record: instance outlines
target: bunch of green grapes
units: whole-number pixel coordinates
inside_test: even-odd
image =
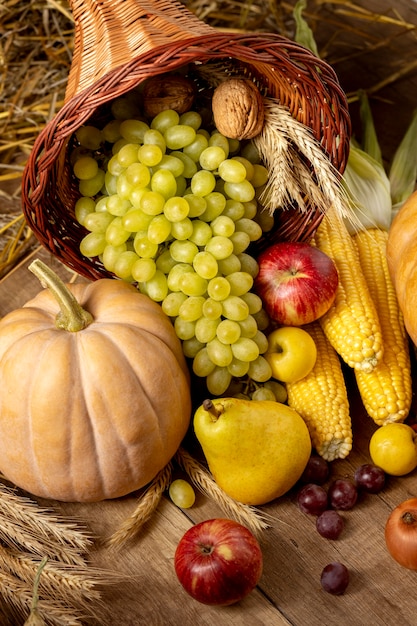
[[[265,332],[268,322],[261,299],[251,291],[258,268],[256,260],[248,251],[249,246],[272,227],[272,217],[262,210],[258,198],[267,181],[268,173],[250,143],[242,149],[238,141],[228,139],[216,130],[211,133],[201,128],[202,118],[196,110],[180,115],[171,109],[157,115],[149,124],[139,119],[114,119],[101,129],[90,126],[83,127],[76,133],[79,144],[72,153],[73,172],[79,180],[80,197],[75,206],[76,219],[89,231],[80,244],[80,252],[87,257],[99,257],[104,267],[119,278],[137,284],[139,290],[160,304],[173,323],[177,336],[181,339],[185,356],[191,359],[194,374],[206,378],[208,391],[214,395],[222,395],[235,377],[247,377],[260,383],[271,378],[271,368],[263,355],[269,346]]]

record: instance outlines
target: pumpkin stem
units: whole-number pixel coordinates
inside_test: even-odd
[[[58,275],[39,259],[35,259],[28,268],[39,280],[44,288],[48,288],[57,301],[60,307],[60,311],[56,317],[55,324],[58,329],[66,330],[72,332],[76,332],[82,330],[93,321],[93,317],[89,312],[82,308],[70,290],[59,277]]]

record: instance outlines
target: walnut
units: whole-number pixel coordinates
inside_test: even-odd
[[[212,101],[212,107],[215,125],[220,132],[227,137],[241,140],[252,138],[259,134],[262,129],[264,121],[264,105],[263,98],[258,88],[252,81],[245,79],[231,78],[221,83],[214,91]]]
[[[193,104],[195,95],[195,89],[194,82],[179,74],[166,74],[152,77],[145,82],[143,90],[143,106],[144,112],[147,117],[152,118],[162,111],[172,109],[181,114],[190,110]]]

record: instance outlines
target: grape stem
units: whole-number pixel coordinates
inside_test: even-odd
[[[221,414],[221,410],[220,412],[214,405],[211,399],[207,399],[203,401],[203,407],[210,415],[213,421],[217,421]]]
[[[57,315],[55,321],[56,328],[72,332],[76,332],[84,329],[93,321],[93,317],[89,312],[82,308],[70,290],[58,276],[55,272],[39,259],[35,259],[27,268],[37,277],[44,288],[48,288],[60,306],[60,310]]]

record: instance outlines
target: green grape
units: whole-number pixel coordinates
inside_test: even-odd
[[[209,297],[215,301],[223,301],[229,296],[231,287],[230,288],[230,284],[224,276],[218,276],[213,278],[208,282],[207,291]]]
[[[133,279],[138,282],[146,282],[152,279],[154,276],[157,268],[154,259],[148,258],[138,258],[131,268],[131,274]]]
[[[251,182],[254,187],[260,187],[264,185],[268,182],[269,174],[267,169],[264,165],[258,164],[253,164],[254,173],[252,177]]]
[[[73,171],[75,176],[80,180],[88,180],[93,179],[96,175],[99,169],[97,161],[91,156],[85,155],[77,159],[73,166]]]
[[[262,235],[262,230],[260,226],[254,220],[246,218],[242,218],[235,222],[236,232],[243,232],[248,234],[251,241],[257,241]]]
[[[140,113],[136,104],[136,102],[131,94],[127,94],[118,97],[111,102],[111,112],[114,117],[120,120],[125,120],[131,118],[133,118]]]
[[[179,281],[180,288],[182,292],[189,296],[201,296],[205,294],[207,290],[207,280],[200,276],[195,272],[189,272],[182,275]]]
[[[227,367],[231,362],[233,358],[233,354],[230,345],[221,342],[217,337],[217,336],[208,342],[206,346],[208,355],[215,365],[221,367]]]
[[[257,382],[266,382],[271,378],[272,374],[272,370],[267,360],[263,356],[259,355],[255,360],[251,359],[248,372],[248,376],[253,380]]]
[[[135,187],[128,181],[125,171],[117,178],[116,185],[116,194],[119,198],[124,199],[129,199],[130,195]]]
[[[200,114],[196,111],[191,111],[184,112],[184,113],[180,115],[179,119],[179,123],[191,127],[196,131],[199,129],[202,123],[202,118]]]
[[[192,367],[194,374],[200,377],[205,377],[209,375],[214,370],[216,366],[211,360],[208,355],[207,348],[203,347],[195,356],[193,360]]]
[[[216,367],[211,373],[207,375],[206,382],[208,391],[215,396],[221,396],[227,389],[231,381],[231,375],[226,367]]]
[[[205,279],[209,280],[213,278],[217,275],[218,271],[218,265],[216,260],[210,252],[206,251],[199,251],[195,256],[192,262],[193,267],[197,274]]]
[[[252,276],[248,273],[243,271],[239,271],[228,274],[226,278],[229,282],[231,286],[230,294],[236,296],[240,296],[245,294],[250,291],[252,287],[254,282]]]
[[[141,209],[137,208],[132,208],[125,213],[121,218],[121,222],[124,229],[131,232],[138,232],[147,231],[149,225],[154,218],[154,216],[144,213]]]
[[[184,220],[176,221],[171,223],[171,234],[173,238],[182,241],[189,239],[193,232],[193,225],[191,220],[187,216]]]
[[[256,333],[251,337],[257,344],[259,349],[259,354],[264,354],[268,349],[268,339],[266,335],[262,331],[258,329]],[[250,335],[245,335],[248,336]]]
[[[198,246],[205,246],[209,242],[213,235],[212,230],[210,226],[207,222],[202,221],[198,219],[191,220],[192,224],[192,232],[189,236],[189,240],[196,244]]]
[[[132,206],[129,200],[121,197],[117,194],[112,194],[114,195],[109,196],[106,203],[106,208],[109,214],[120,217],[124,216],[127,212]]]
[[[262,208],[263,209],[259,210],[254,218],[261,228],[263,233],[269,232],[274,228],[275,222],[274,214],[266,209]]]
[[[245,214],[245,206],[242,202],[234,201],[236,200],[226,199],[225,206],[223,210],[222,215],[228,217],[234,221],[242,218]]]
[[[228,319],[235,321],[242,321],[246,319],[249,314],[248,306],[244,300],[237,296],[230,295],[222,301],[223,311],[223,316]]]
[[[138,159],[140,163],[147,167],[153,167],[157,165],[161,162],[164,153],[159,145],[151,144],[145,144],[140,146],[137,153]]]
[[[178,125],[171,126],[165,130],[164,135],[167,147],[171,150],[178,150],[183,148],[190,144],[194,141],[196,134],[195,129],[190,126],[185,125],[181,124],[176,124]]]
[[[212,171],[217,170],[221,164],[226,158],[226,154],[222,147],[216,146],[209,146],[202,151],[199,158],[199,161],[201,168]]]
[[[214,131],[210,136],[208,141],[208,145],[211,146],[218,146],[222,148],[225,153],[226,157],[226,159],[229,155],[230,147],[228,139],[223,135],[217,131]]]
[[[120,134],[123,138],[129,142],[139,143],[143,143],[145,134],[149,130],[149,126],[143,121],[135,119],[125,119],[120,123],[119,130]]]
[[[174,222],[178,222],[185,219],[188,216],[190,208],[188,203],[186,199],[178,196],[174,196],[167,199],[164,205],[164,214],[169,221]]]
[[[251,338],[255,338],[258,332],[258,327],[255,318],[249,314],[245,319],[238,322],[240,326],[241,330],[241,335],[245,337]]]
[[[158,244],[152,242],[148,239],[147,235],[140,231],[135,235],[133,242],[134,249],[138,256],[142,258],[154,258],[158,251]]]
[[[183,175],[176,177],[177,188],[176,195],[182,197],[184,196],[187,188],[187,182],[184,176]]]
[[[121,253],[117,259],[114,266],[114,273],[120,278],[126,280],[130,280],[133,278],[132,273],[132,269],[134,264],[139,258],[137,254],[133,251],[127,250]]]
[[[87,180],[80,180],[79,185],[79,191],[81,195],[85,196],[92,197],[99,193],[104,186],[105,171],[99,169],[94,177]]]
[[[262,300],[257,294],[252,291],[248,291],[248,293],[242,293],[241,298],[245,301],[249,308],[249,314],[254,315],[259,312],[262,308]]]
[[[172,257],[169,249],[165,249],[157,256],[156,261],[156,267],[161,270],[164,274],[168,275],[171,270],[177,263]]]
[[[103,140],[103,135],[100,129],[92,125],[84,125],[76,130],[75,135],[81,146],[94,151],[99,149]]]
[[[209,319],[213,320],[217,320],[221,317],[222,313],[222,305],[220,301],[217,301],[211,298],[205,298],[205,301],[203,305],[202,312],[203,316]]]
[[[203,316],[195,322],[195,336],[200,343],[206,344],[213,340],[216,336],[216,332],[218,324],[220,323],[220,319],[208,319]]]
[[[270,321],[269,317],[264,309],[263,308],[258,312],[253,314],[256,320],[258,327],[258,329],[262,331],[267,329],[270,323]]]
[[[182,342],[182,347],[185,358],[193,359],[201,349],[205,347],[205,345],[198,341],[195,336]]]
[[[210,132],[207,130],[203,128],[199,128],[197,132],[197,134],[204,136],[207,140],[208,141],[210,137]]]
[[[117,154],[117,158],[120,164],[124,168],[126,168],[133,164],[138,162],[138,145],[135,143],[127,143],[122,146]]]
[[[221,192],[213,191],[205,196],[206,204],[206,209],[202,215],[201,214],[201,219],[208,222],[212,222],[215,218],[221,215],[225,207],[226,202],[226,198]]]
[[[113,119],[108,122],[104,127],[101,132],[103,140],[112,144],[116,143],[121,137],[120,130],[121,121],[118,119]]]
[[[179,122],[179,115],[175,110],[169,109],[161,112],[155,116],[151,122],[151,129],[157,130],[163,134],[169,128],[178,124]]]
[[[229,149],[229,154],[236,154],[239,152],[240,148],[240,140],[236,138],[226,138],[228,139]]]
[[[277,381],[273,380],[269,380],[264,383],[264,388],[271,390],[274,394],[276,402],[285,403],[287,400],[287,391],[285,385]]]
[[[258,204],[256,200],[251,200],[253,201],[242,203],[244,207],[244,214],[242,217],[249,219],[253,219],[256,217],[258,209]]]
[[[162,158],[158,165],[155,167],[155,171],[160,169],[164,169],[169,171],[173,174],[176,179],[183,174],[184,170],[184,163],[182,160],[171,154],[165,154]]]
[[[107,213],[107,205],[108,197],[110,197],[106,195],[102,195],[97,198],[95,202],[95,211],[98,213]]]
[[[246,177],[250,182],[254,174],[254,165],[246,158],[242,156],[238,155],[234,156],[233,155],[233,160],[237,161],[243,165],[244,165],[246,172]]]
[[[176,317],[174,323],[174,328],[177,336],[182,341],[191,339],[195,334],[195,327],[196,323],[194,322],[186,321],[179,317]]]
[[[256,401],[276,401],[276,399],[273,391],[265,387],[258,387],[251,395],[251,400]]]
[[[153,216],[161,214],[163,212],[165,204],[165,196],[157,191],[151,190],[147,190],[142,193],[140,200],[140,207],[143,212],[149,215]]]
[[[224,187],[225,194],[231,199],[243,202],[247,202],[253,200],[255,196],[255,190],[252,184],[246,179],[241,182],[233,183],[235,182],[225,182]]]
[[[261,163],[260,162],[260,157],[259,152],[253,142],[248,142],[248,143],[244,145],[240,153],[240,156],[245,158],[248,160],[253,164]]]
[[[151,177],[150,172],[147,166],[142,163],[135,162],[127,167],[125,174],[127,182],[131,185],[142,188],[148,186],[150,182]]]
[[[150,185],[152,191],[160,193],[166,200],[176,195],[177,193],[177,183],[174,174],[169,170],[160,169],[156,171],[152,176]]]
[[[104,187],[107,194],[110,195],[115,194],[117,191],[117,176],[112,174],[107,170],[105,173],[104,182]]]
[[[216,181],[215,177],[213,173],[207,170],[198,170],[194,175],[191,180],[191,190],[194,195],[201,196],[206,196],[213,191],[215,187]]]
[[[220,260],[225,259],[230,256],[233,252],[233,242],[228,237],[218,236],[213,236],[211,240],[206,244],[205,249],[206,251],[211,253],[215,259]]]
[[[162,303],[162,309],[167,316],[172,317],[177,317],[181,306],[187,299],[186,295],[179,291],[178,291],[168,293],[166,297]]]
[[[235,255],[239,255],[246,250],[250,244],[250,237],[248,233],[241,231],[236,231],[230,236],[230,240],[233,245],[233,252]]]
[[[170,251],[172,258],[181,263],[187,263],[191,264],[195,256],[199,251],[198,247],[191,241],[187,240],[183,241],[176,240],[171,243],[170,247]]]
[[[257,261],[254,257],[247,253],[243,252],[238,255],[239,260],[241,264],[241,271],[246,272],[251,275],[253,279],[258,275],[259,271],[259,266]]]
[[[259,354],[259,349],[257,343],[253,339],[244,337],[240,337],[231,347],[234,357],[240,360],[245,361],[251,362],[258,358]]]
[[[205,198],[191,194],[185,194],[183,197],[186,199],[189,205],[189,217],[192,218],[200,217],[206,210],[207,206],[207,202]]]
[[[166,144],[163,135],[159,130],[155,129],[151,129],[146,131],[143,139],[143,145],[154,145],[158,146],[164,155],[166,151]]]
[[[107,243],[116,246],[126,242],[130,236],[130,232],[124,229],[122,223],[122,217],[115,217],[109,225],[106,230],[105,236]]]
[[[155,244],[161,244],[169,238],[171,234],[171,222],[166,218],[164,214],[153,216],[148,226],[147,233],[148,240]]]
[[[218,169],[219,176],[226,182],[231,183],[241,183],[246,180],[246,169],[243,163],[233,159],[226,159],[221,163],[219,164]]]
[[[113,144],[112,149],[112,155],[117,156],[118,153],[123,146],[129,143],[126,139],[122,138],[121,137],[118,141]]]
[[[235,229],[235,223],[231,218],[224,215],[220,215],[213,220],[210,224],[212,231],[214,236],[219,236],[230,237],[234,233]]]
[[[208,139],[199,131],[196,135],[194,140],[190,145],[183,147],[183,153],[190,158],[196,163],[198,162],[201,154],[204,149],[208,147]]]
[[[234,272],[237,272],[241,270],[241,264],[238,256],[233,253],[224,259],[218,260],[219,271],[221,275],[226,276]]]
[[[249,369],[249,361],[243,361],[234,357],[230,364],[228,366],[228,370],[231,375],[232,376],[237,378],[242,377],[246,375]]]
[[[90,232],[81,239],[80,246],[80,253],[86,257],[93,257],[101,255],[103,253],[106,246],[106,237],[104,233],[98,232]]]
[[[217,328],[216,334],[219,341],[225,344],[232,344],[236,342],[240,338],[241,334],[241,329],[240,324],[231,320],[225,319],[220,322]]]
[[[92,212],[85,217],[83,226],[84,225],[86,229],[92,232],[96,232],[105,233],[108,226],[113,220],[114,216],[108,213],[100,212]]]
[[[91,198],[82,196],[76,201],[74,209],[76,220],[82,225],[84,225],[84,221],[87,216],[91,213],[95,211],[95,201]]]
[[[173,503],[178,507],[184,509],[190,508],[194,505],[195,501],[195,493],[193,487],[186,481],[182,479],[176,479],[170,484],[169,491],[169,495]]]
[[[169,271],[167,277],[167,281],[169,290],[175,292],[180,291],[180,280],[183,274],[188,273],[193,273],[194,271],[192,265],[185,263],[181,263],[175,261],[175,263]],[[158,265],[158,258],[157,263],[158,267]]]
[[[122,243],[122,244],[115,246],[107,244],[102,254],[102,261],[105,268],[110,272],[114,272],[115,265],[117,260],[121,253],[125,252],[127,249],[126,243]]]
[[[184,300],[179,309],[178,315],[185,321],[195,321],[199,319],[202,315],[202,311],[205,300],[204,296],[189,296]]]
[[[172,151],[171,156],[175,157],[182,161],[183,165],[183,169],[182,174],[186,179],[190,179],[197,171],[197,166],[196,162],[192,159],[188,155],[181,151]]]
[[[166,277],[160,270],[156,270],[152,278],[146,282],[146,292],[149,297],[156,302],[161,302],[167,297],[168,293],[167,281]],[[139,283],[142,285],[145,283]]]

